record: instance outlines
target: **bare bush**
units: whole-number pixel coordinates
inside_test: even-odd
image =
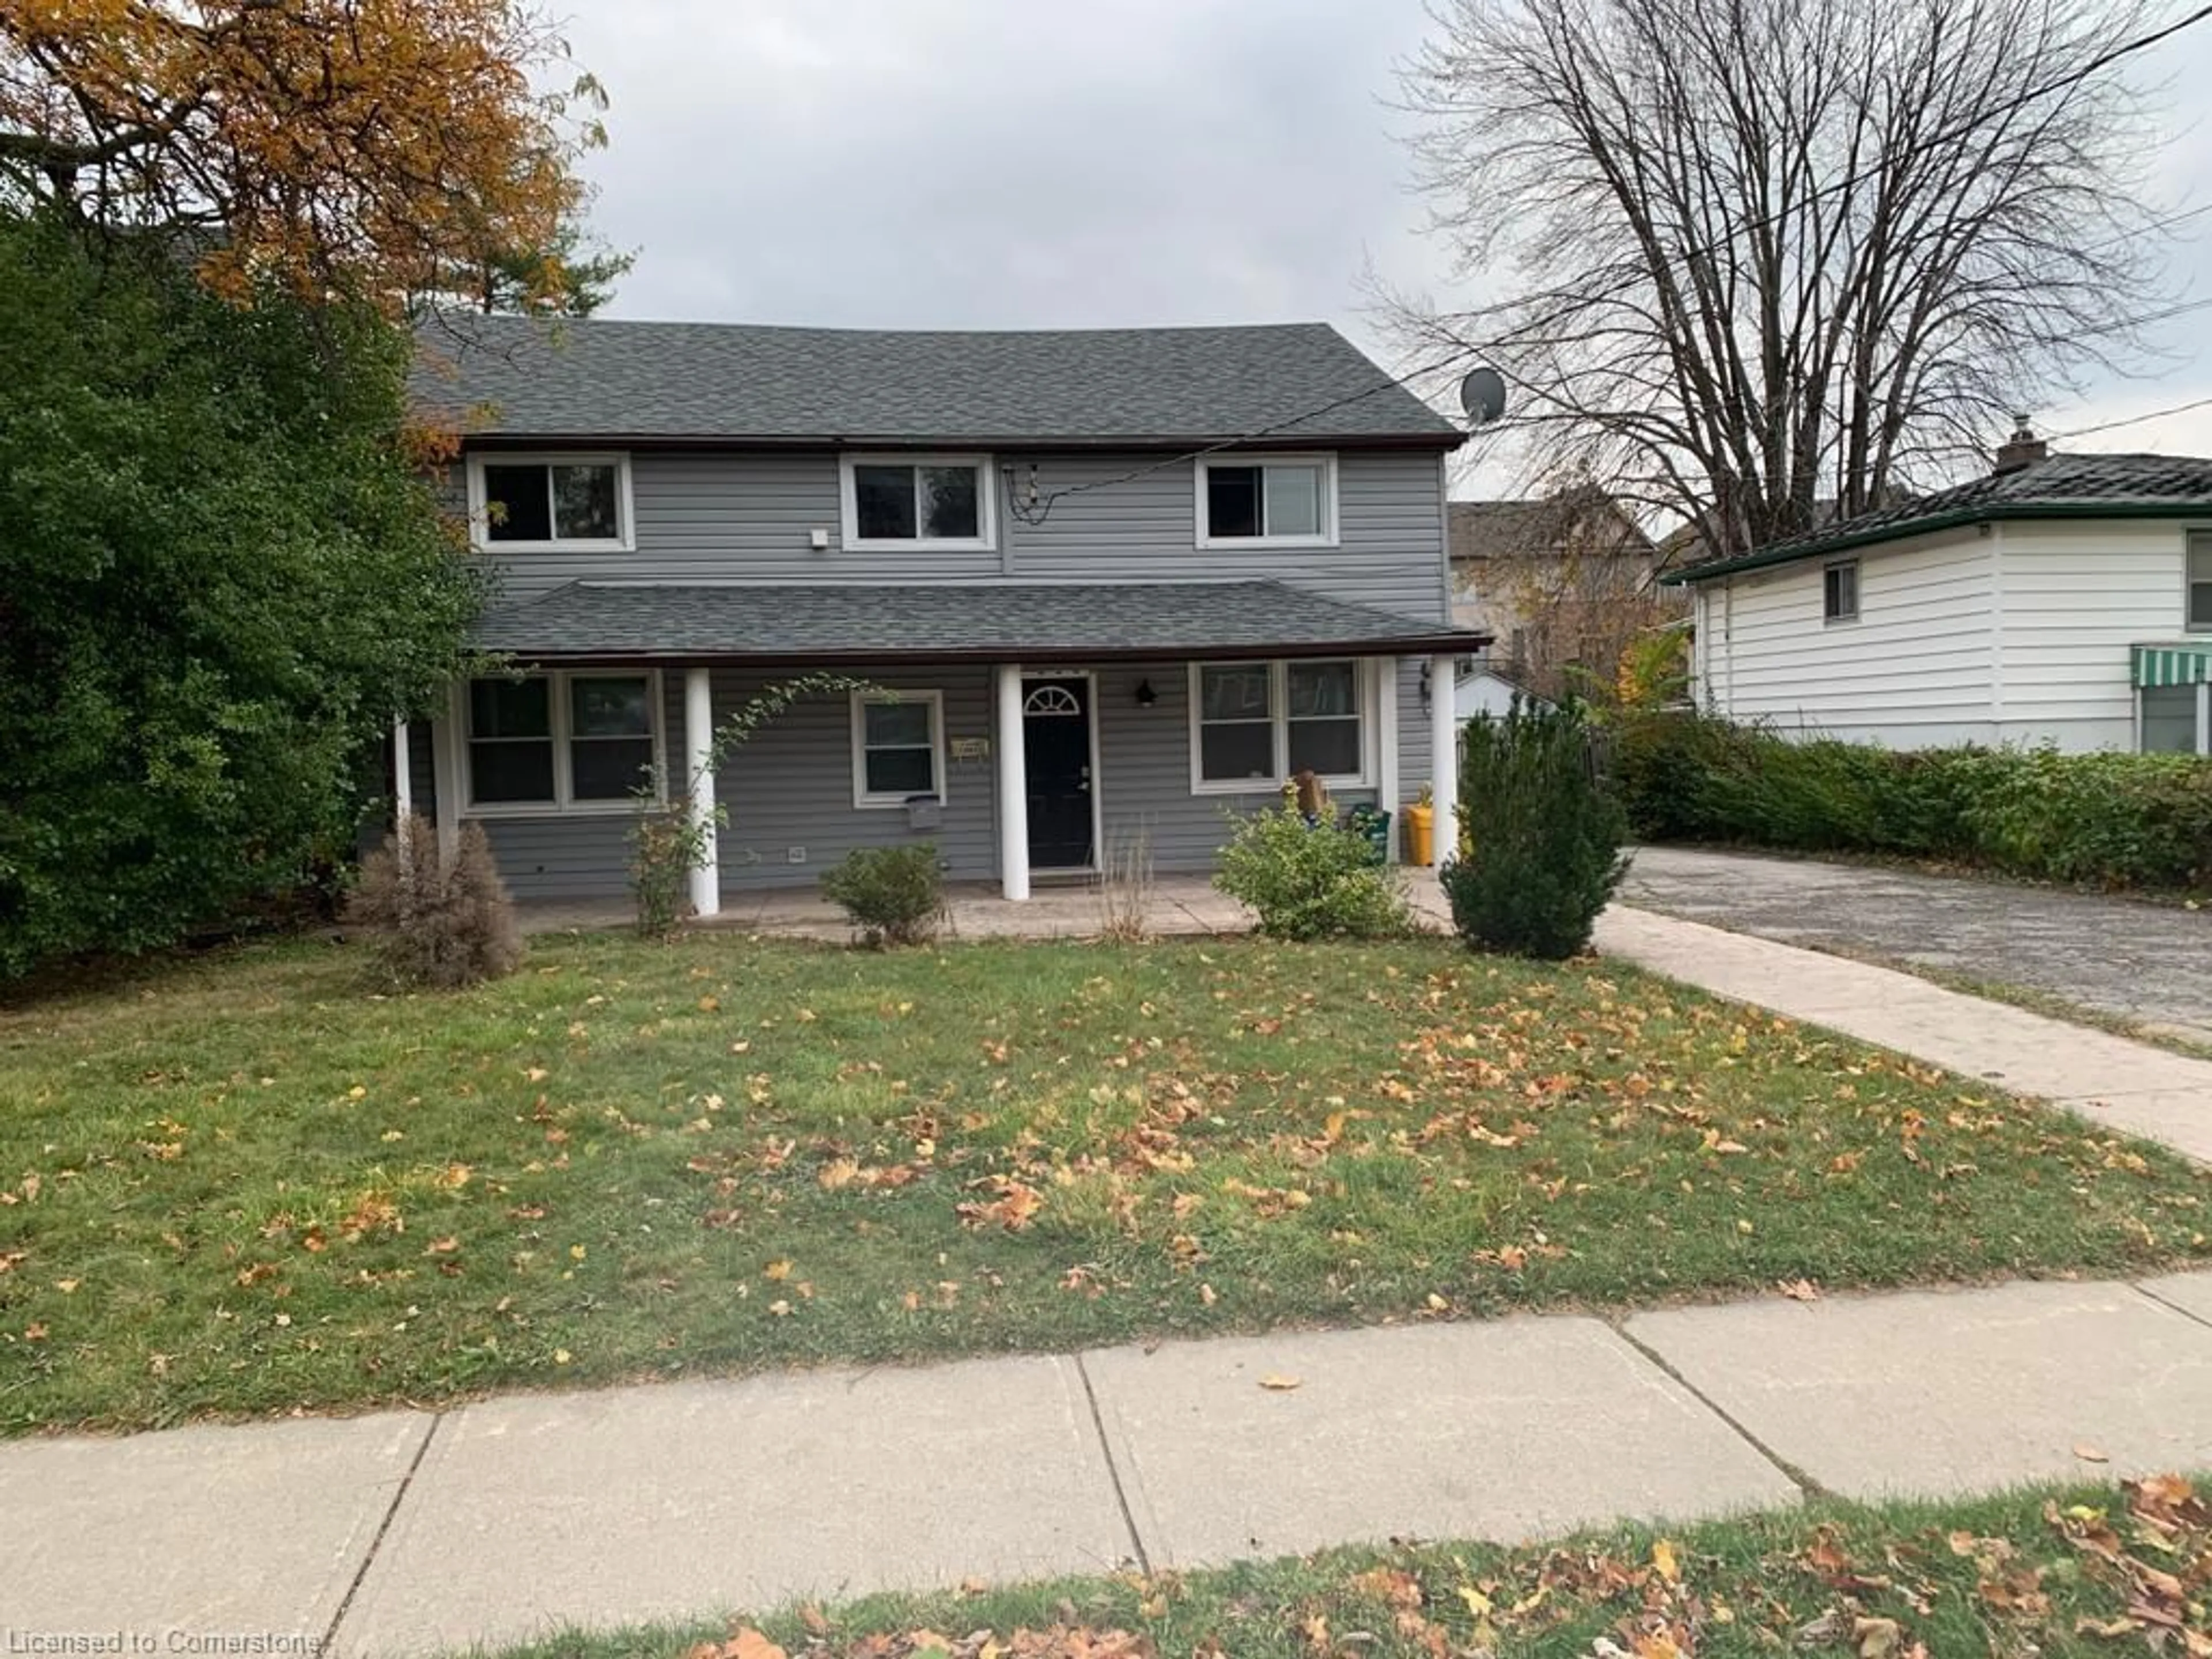
[[[1156,893],[1150,830],[1139,828],[1117,837],[1109,837],[1102,862],[1098,895],[1103,938],[1119,942],[1141,942],[1151,936],[1151,910]]]
[[[464,824],[451,861],[442,859],[434,827],[420,815],[410,815],[380,849],[366,859],[348,910],[348,921],[365,932],[379,973],[397,985],[436,988],[462,988],[511,973],[521,960],[523,946],[511,901],[480,824]]]

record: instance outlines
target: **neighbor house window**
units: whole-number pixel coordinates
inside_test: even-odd
[[[1364,665],[1358,659],[1198,664],[1192,669],[1193,787],[1197,793],[1269,790],[1291,775],[1310,770],[1333,784],[1358,785],[1366,781]]]
[[[993,546],[995,530],[989,466],[986,457],[945,457],[847,456],[841,460],[844,544],[850,546],[920,544],[975,549]]]
[[[853,700],[854,795],[855,807],[901,807],[916,797],[943,798],[945,768],[941,694],[935,691],[908,691],[897,693],[854,693]]]
[[[562,673],[472,680],[466,688],[464,712],[466,798],[472,810],[489,812],[629,808],[638,787],[653,783],[659,743],[659,684],[653,673]]]
[[[629,471],[626,458],[617,455],[512,456],[492,454],[470,459],[471,510],[479,544],[511,550],[627,549],[630,544]]]
[[[1334,545],[1336,539],[1336,468],[1333,455],[1211,459],[1197,463],[1198,545]]]
[[[2140,690],[2140,750],[2145,753],[2200,754],[2203,752],[2204,734],[2200,729],[2200,706],[2203,701],[2203,688],[2194,684],[2145,687]]]
[[[1856,621],[1859,616],[1859,562],[1856,559],[1828,564],[1823,571],[1823,594],[1824,620],[1830,623]]]
[[[2191,632],[2212,632],[2212,532],[2191,532],[2186,539],[2187,582],[2185,623]]]

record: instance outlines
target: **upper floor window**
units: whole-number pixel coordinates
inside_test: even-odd
[[[2212,632],[2212,532],[2197,531],[2187,535],[2187,577],[2185,627],[2191,632]]]
[[[994,506],[988,458],[978,456],[848,456],[841,459],[842,540],[846,547],[922,545],[951,549],[985,550],[995,545]]]
[[[632,544],[629,472],[627,457],[617,454],[532,455],[490,453],[469,458],[470,516],[477,545],[514,550],[625,550]]]
[[[653,779],[659,736],[658,677],[652,673],[592,672],[479,678],[468,683],[463,712],[465,797],[472,811],[506,811],[632,809],[634,790]]]
[[[1859,584],[1860,565],[1856,558],[1827,564],[1823,572],[1823,621],[1829,623],[1857,621],[1859,615]]]
[[[1308,454],[1255,457],[1241,455],[1200,459],[1196,465],[1199,546],[1330,546],[1337,541],[1336,465],[1334,456]]]

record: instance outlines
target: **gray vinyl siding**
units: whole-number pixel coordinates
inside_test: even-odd
[[[524,901],[593,899],[619,896],[628,894],[629,830],[634,820],[629,812],[592,812],[486,816],[477,820],[483,826],[502,877],[514,897]],[[675,789],[683,787],[683,674],[673,671],[664,673],[659,753]]]
[[[534,552],[497,559],[501,602],[523,601],[572,580],[878,583],[1012,580],[1156,581],[1261,577],[1431,623],[1445,621],[1443,475],[1435,453],[1426,451],[1345,452],[1338,454],[1340,546],[1312,549],[1196,549],[1196,482],[1192,461],[1134,452],[1097,456],[1000,453],[994,460],[1012,473],[1000,501],[999,548],[987,550],[844,550],[840,537],[839,471],[836,453],[633,453],[634,551]],[[1036,522],[1025,522],[1011,509],[1026,502],[1032,464],[1039,497]],[[808,544],[812,530],[828,532],[830,549],[816,553]]]
[[[1432,449],[1337,453],[1339,546],[1198,550],[1195,470],[1188,459],[1134,451],[1101,455],[1004,453],[997,549],[847,551],[840,543],[839,469],[836,452],[633,452],[634,552],[514,555],[502,562],[501,602],[514,603],[574,580],[714,582],[1151,581],[1262,577],[1433,624],[1448,619],[1444,466]],[[724,893],[810,884],[854,848],[934,840],[954,880],[992,880],[999,874],[993,760],[949,761],[943,822],[935,830],[910,830],[904,811],[853,807],[849,701],[842,694],[802,702],[736,751],[717,781],[731,822],[720,840]],[[1097,674],[1099,779],[1107,847],[1143,830],[1160,872],[1209,870],[1228,829],[1224,815],[1265,804],[1273,797],[1192,793],[1186,664],[1103,666]],[[522,899],[606,898],[625,891],[625,817],[551,816],[484,820],[509,887]],[[988,667],[864,672],[858,676],[888,687],[944,692],[946,739],[994,737]],[[1430,718],[1420,700],[1421,659],[1403,659],[1398,678],[1400,801],[1382,803],[1395,812],[1428,781]],[[715,718],[725,720],[763,686],[761,677],[717,667],[713,681]],[[666,664],[664,751],[675,763],[682,755],[682,667]],[[433,799],[427,735],[416,738],[416,797]],[[1027,499],[1032,463],[1041,507],[1029,522],[1011,509]],[[1148,679],[1158,699],[1139,708],[1135,687]],[[829,532],[827,551],[808,546],[816,528]],[[1341,794],[1346,805],[1372,799],[1371,790]]]
[[[814,885],[823,872],[855,848],[934,842],[951,880],[991,881],[1000,874],[994,759],[952,759],[956,739],[994,738],[992,673],[987,667],[864,669],[852,678],[890,690],[941,692],[947,757],[941,821],[935,829],[912,829],[903,810],[854,807],[849,692],[826,692],[803,698],[730,751],[717,778],[717,795],[729,818],[718,840],[724,894]],[[1192,793],[1188,664],[1107,665],[1096,671],[1099,791],[1105,848],[1122,848],[1141,832],[1158,872],[1210,871],[1234,816],[1273,803],[1274,793],[1195,794]],[[626,893],[628,815],[544,813],[481,819],[511,892],[524,901],[611,898]],[[1419,660],[1401,663],[1401,795],[1393,813],[1426,781],[1427,717],[1419,701]],[[724,724],[773,683],[763,676],[716,669],[712,677],[714,720]],[[679,774],[684,750],[682,672],[665,674],[663,749]],[[416,738],[417,801],[426,800],[432,775],[426,735]],[[1345,807],[1376,799],[1374,789],[1344,789],[1336,798]],[[1148,681],[1156,701],[1141,706],[1136,690]]]
[[[717,796],[729,817],[718,843],[724,893],[814,884],[824,870],[856,848],[933,842],[951,879],[982,880],[997,873],[992,759],[957,761],[949,757],[953,740],[991,736],[990,678],[985,668],[954,669],[878,669],[852,676],[889,690],[941,692],[947,758],[940,825],[933,829],[912,829],[902,809],[854,807],[850,694],[826,693],[801,699],[733,750],[717,777]],[[716,720],[726,721],[773,683],[769,678],[717,670],[712,677]],[[793,848],[804,853],[804,863],[790,862]]]

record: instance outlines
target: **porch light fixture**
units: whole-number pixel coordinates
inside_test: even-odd
[[[1431,707],[1434,696],[1432,686],[1433,664],[1425,659],[1421,664],[1419,677],[1419,700],[1424,709]]]
[[[1158,695],[1147,678],[1142,678],[1135,690],[1135,701],[1140,708],[1150,708],[1156,705]]]

